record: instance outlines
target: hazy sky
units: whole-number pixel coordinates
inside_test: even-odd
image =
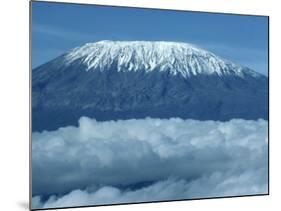
[[[268,52],[268,32],[267,34],[268,21],[267,17],[231,15],[190,12],[184,12],[161,10],[142,9],[85,5],[55,3],[32,2],[32,66],[33,68],[46,62],[75,47],[82,45],[88,42],[93,42],[101,40],[158,40],[187,42],[195,44],[231,61],[247,66],[257,71],[267,75]]]

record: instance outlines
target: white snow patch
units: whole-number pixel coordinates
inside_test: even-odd
[[[116,68],[117,71],[136,71],[143,68],[146,72],[158,70],[163,71],[170,71],[172,75],[180,74],[185,77],[201,74],[209,75],[216,74],[220,76],[227,75],[235,75],[243,78],[247,74],[257,78],[261,75],[247,68],[237,65],[227,60],[221,58],[212,53],[187,43],[156,41],[152,42],[148,41],[100,41],[93,43],[88,43],[72,50],[64,56],[64,62],[68,65],[77,62],[81,62],[87,66],[87,70],[105,70],[109,68]],[[113,63],[117,66],[112,67]]]

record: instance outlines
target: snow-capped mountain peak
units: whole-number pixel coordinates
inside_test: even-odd
[[[235,75],[243,78],[246,75],[250,75],[257,78],[260,74],[240,65],[237,65],[227,60],[221,58],[212,53],[187,43],[156,41],[108,41],[106,40],[93,43],[88,43],[80,47],[75,48],[64,56],[64,61],[66,65],[72,64],[76,62],[86,65],[86,70],[100,70],[115,69],[118,71],[134,71],[143,70],[147,72],[154,71],[168,71],[174,75],[180,74],[185,77],[195,76],[201,74],[210,75],[215,74],[219,76],[230,75]]]
[[[268,78],[249,69],[223,59],[207,51],[186,43],[133,41],[135,42],[102,41],[94,43],[88,43],[50,61],[38,67],[32,71],[32,102],[33,112],[32,116],[33,126],[33,131],[52,130],[62,126],[76,125],[80,116],[86,116],[94,118],[98,121],[125,119],[136,119],[149,117],[156,118],[168,118],[177,117],[188,119],[226,121],[234,118],[253,119],[263,118],[268,120]]]

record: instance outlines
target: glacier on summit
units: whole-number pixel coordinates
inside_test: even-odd
[[[115,63],[117,63],[117,71],[135,71],[144,69],[147,72],[155,70],[171,72],[173,75],[180,74],[185,77],[200,74],[216,74],[221,76],[224,75],[237,75],[242,77],[246,74],[256,77],[260,77],[260,74],[240,65],[237,65],[231,62],[221,58],[212,53],[197,47],[191,44],[184,43],[157,41],[153,42],[145,41],[100,41],[95,43],[88,43],[80,47],[75,48],[65,55],[64,60],[65,64],[69,65],[75,62],[79,61],[87,66],[86,70],[105,70]]]

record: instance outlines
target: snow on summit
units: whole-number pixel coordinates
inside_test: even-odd
[[[156,70],[161,71],[168,71],[174,75],[180,74],[185,77],[193,76],[201,74],[208,75],[214,74],[219,76],[232,75],[243,77],[246,75],[259,78],[260,74],[240,65],[235,64],[227,60],[221,58],[212,53],[187,43],[158,41],[106,41],[108,40],[92,43],[88,43],[80,47],[75,48],[64,56],[64,62],[68,65],[77,62],[81,63],[87,66],[87,70],[105,70],[114,68],[118,71],[134,71],[143,70],[147,72]]]

